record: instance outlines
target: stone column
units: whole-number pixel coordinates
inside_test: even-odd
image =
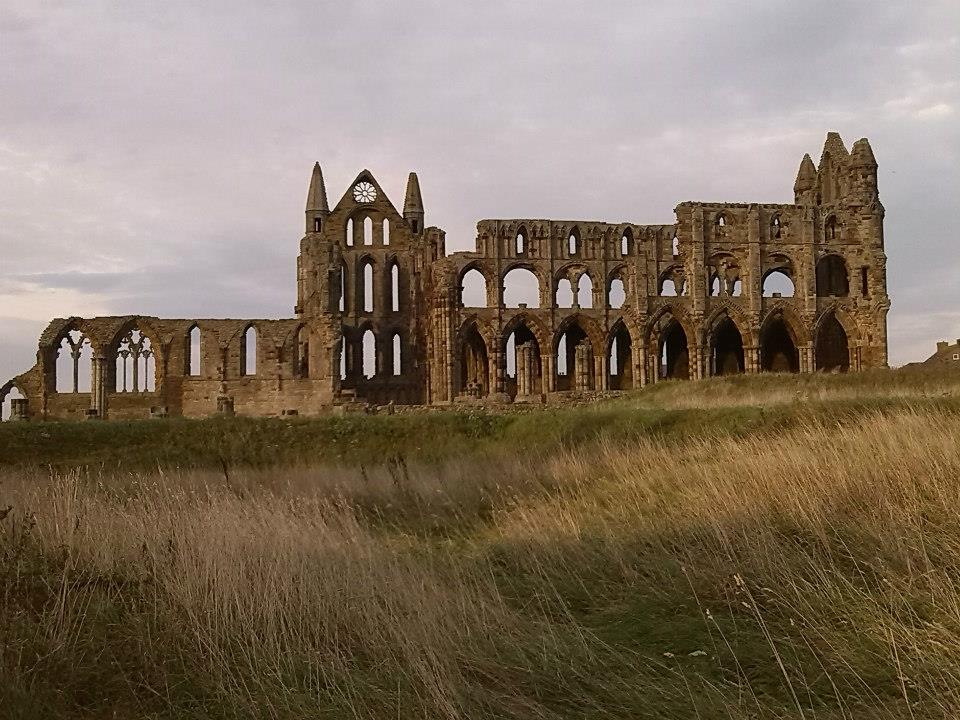
[[[533,352],[533,348],[529,342],[517,347],[516,373],[517,379],[517,400],[525,400],[530,398],[533,393],[533,375],[534,371]]]
[[[648,368],[647,355],[647,351],[645,347],[642,346],[636,350],[638,358],[635,365],[634,380],[635,387],[638,381],[640,387],[645,386],[648,382],[647,372]]]
[[[26,421],[29,419],[28,404],[28,400],[24,398],[18,398],[16,399],[11,399],[11,408],[10,421]]]
[[[744,369],[746,373],[755,374],[760,372],[760,367],[759,348],[755,346],[750,346],[745,348],[745,367]]]
[[[578,392],[586,392],[590,390],[590,376],[592,368],[592,361],[590,347],[585,341],[575,347],[575,366],[574,389]]]

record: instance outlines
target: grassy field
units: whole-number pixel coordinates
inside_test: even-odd
[[[0,435],[0,718],[820,718],[955,718],[960,709],[960,378],[905,370],[850,376],[758,377],[662,385],[598,405],[503,414],[453,412],[321,419],[4,425]]]

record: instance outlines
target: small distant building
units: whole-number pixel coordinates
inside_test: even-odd
[[[913,364],[929,367],[955,366],[960,369],[960,339],[957,339],[953,344],[948,341],[941,341],[937,342],[937,348],[935,353],[923,362]]]

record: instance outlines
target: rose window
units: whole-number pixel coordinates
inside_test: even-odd
[[[377,197],[377,192],[372,183],[365,181],[361,181],[354,186],[353,195],[356,202],[363,203],[369,203],[375,201]]]

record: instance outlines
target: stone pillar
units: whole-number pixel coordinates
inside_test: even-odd
[[[505,391],[505,386],[504,377],[505,373],[504,362],[504,354],[498,342],[491,355],[494,366],[493,388],[494,394],[503,394]]]
[[[551,393],[556,391],[555,365],[556,361],[555,353],[551,352],[545,356],[545,367],[546,377],[544,377],[546,392]]]
[[[93,354],[91,365],[91,385],[90,412],[87,416],[101,418],[105,418],[107,414],[107,405],[106,360],[99,351]]]
[[[755,346],[750,346],[745,348],[744,347],[745,359],[745,372],[753,374],[760,372],[760,367],[759,348]]]
[[[592,354],[590,351],[590,345],[586,342],[581,342],[575,349],[575,366],[574,389],[578,392],[588,392],[590,389],[590,377],[592,370]]]
[[[808,344],[799,348],[799,371],[802,373],[812,373],[816,371],[814,352],[812,344]]]
[[[599,390],[604,391],[609,390],[609,354],[605,354],[599,358],[598,369],[598,382],[596,386]],[[623,375],[622,369],[620,370],[621,378]]]
[[[635,366],[634,379],[635,377],[635,386],[638,380],[641,388],[648,383],[648,370],[647,351],[645,347],[641,346],[637,351],[638,359]]]
[[[534,376],[533,348],[529,342],[517,347],[516,371],[517,383],[517,401],[528,400],[533,396]]]

